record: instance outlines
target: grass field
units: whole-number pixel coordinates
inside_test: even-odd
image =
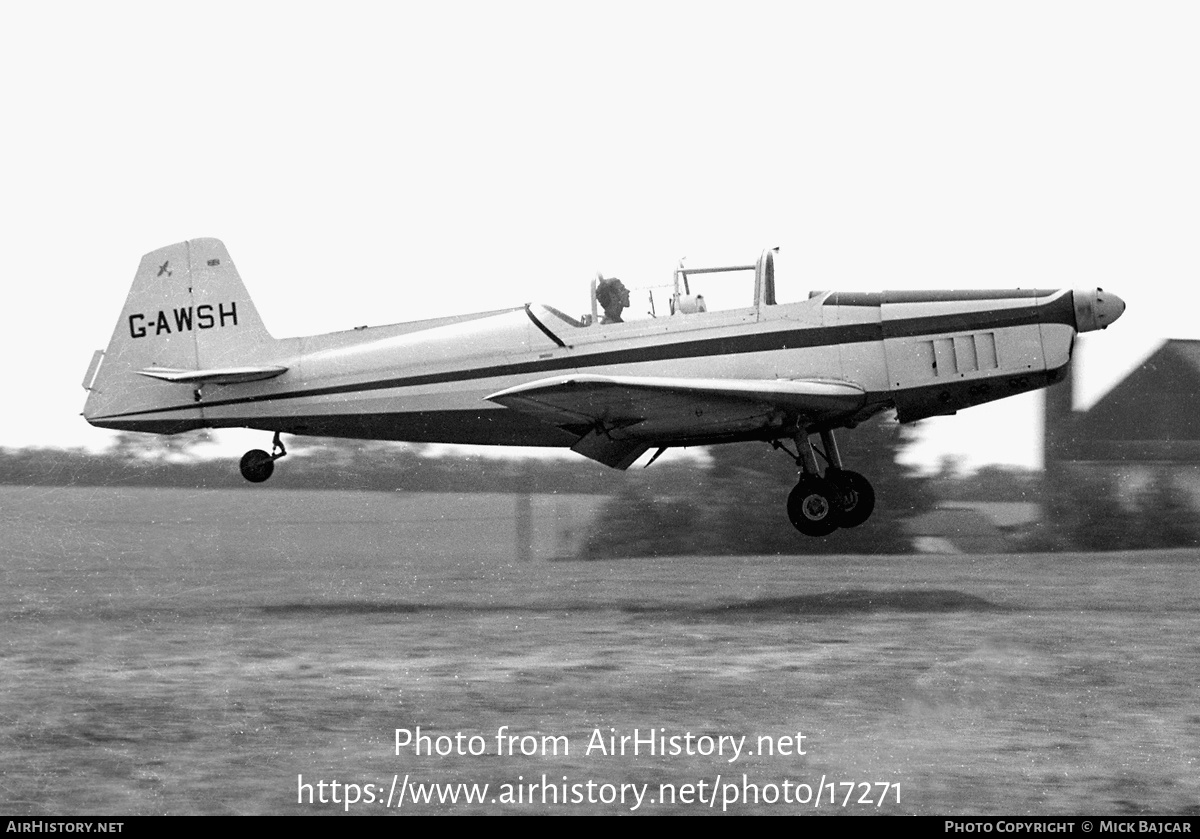
[[[242,491],[5,489],[0,499],[0,812],[14,815],[346,812],[347,783],[358,787],[351,813],[636,812],[1015,814],[1200,814],[1200,631],[1200,552],[1036,556],[676,558],[595,563],[515,561],[506,543],[513,526],[480,507],[479,518],[441,527],[423,499],[393,494]],[[419,727],[425,734],[478,736],[486,754],[416,755],[410,745],[396,753],[395,730]],[[585,748],[599,734],[632,735],[677,737],[681,753],[612,755]],[[489,784],[483,803],[414,803],[433,784]],[[513,754],[496,753],[500,727],[514,736]],[[763,739],[804,755],[768,755]],[[725,754],[693,754],[711,741]]]

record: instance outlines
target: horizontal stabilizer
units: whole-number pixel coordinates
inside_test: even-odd
[[[202,370],[189,370],[169,368],[153,367],[137,371],[141,375],[172,383],[203,384],[233,384],[251,382],[273,378],[285,372],[289,368],[281,366],[263,366],[259,367],[233,367]]]

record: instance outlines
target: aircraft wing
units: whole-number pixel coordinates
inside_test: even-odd
[[[582,436],[572,449],[607,465],[624,470],[651,446],[685,441],[691,444],[777,425],[796,417],[810,423],[852,415],[865,404],[865,391],[858,385],[844,381],[774,379],[770,380],[702,379],[587,375],[572,375],[539,380],[500,391],[487,399],[559,427],[578,427]]]

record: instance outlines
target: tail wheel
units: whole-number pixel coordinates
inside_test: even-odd
[[[850,470],[830,469],[825,476],[832,482],[841,494],[842,500],[839,523],[841,527],[854,527],[863,523],[870,517],[875,505],[875,492],[868,480],[861,474]]]
[[[787,506],[789,517],[793,525],[802,533],[809,536],[824,536],[830,534],[840,526],[841,511],[843,503],[840,491],[831,481],[812,475],[804,475],[789,496]]]
[[[274,469],[274,458],[265,451],[256,449],[247,452],[241,459],[239,466],[242,476],[248,481],[255,483],[261,483],[270,478]]]

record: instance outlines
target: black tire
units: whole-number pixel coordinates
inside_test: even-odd
[[[840,521],[840,527],[855,527],[867,521],[873,511],[875,504],[875,492],[869,481],[862,474],[849,470],[828,470],[825,477],[836,486],[842,498]]]
[[[248,481],[254,483],[261,483],[270,478],[274,469],[274,460],[268,453],[262,450],[250,450],[241,459],[239,466],[242,476]]]
[[[796,529],[808,536],[824,536],[830,534],[840,526],[841,496],[835,485],[826,479],[811,475],[804,475],[789,495],[787,506],[789,518]]]

